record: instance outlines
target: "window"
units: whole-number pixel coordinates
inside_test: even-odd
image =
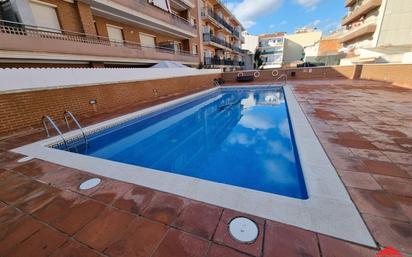
[[[193,54],[197,55],[198,53],[198,45],[197,44],[193,44],[192,50],[192,54]]]
[[[30,4],[36,25],[39,27],[47,28],[51,30],[52,31],[60,31],[60,24],[57,15],[56,10],[56,6],[38,1],[37,1],[30,2]]]
[[[113,45],[122,45],[124,40],[122,28],[120,27],[115,26],[107,24],[107,28],[108,36]]]
[[[143,33],[139,33],[140,42],[141,46],[155,48],[156,44],[156,37],[148,34]]]

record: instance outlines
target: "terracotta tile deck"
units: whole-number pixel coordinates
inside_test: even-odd
[[[81,182],[92,177],[90,174],[38,160],[21,163],[15,162],[21,157],[6,150],[44,138],[43,133],[33,131],[27,135],[11,137],[0,142],[0,257],[18,256],[89,257],[102,256],[205,257],[263,257],[290,256],[321,257],[375,256],[377,249],[371,249],[287,225],[254,217],[250,217],[260,226],[259,238],[253,244],[241,244],[231,238],[227,230],[227,224],[234,217],[247,215],[196,201],[105,178],[100,185],[93,189],[84,191],[78,189]],[[317,135],[351,195],[379,247],[391,246],[402,252],[404,256],[412,256],[412,90],[396,87],[382,82],[338,80],[334,81],[315,81],[293,82],[295,94]],[[119,110],[114,113],[86,119],[82,123],[89,124],[122,114]],[[123,113],[135,110],[124,108]]]

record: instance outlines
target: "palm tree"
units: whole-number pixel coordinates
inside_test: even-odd
[[[262,51],[258,49],[255,51],[254,60],[254,68],[257,69],[262,69],[264,65],[265,62],[264,61],[262,57]]]

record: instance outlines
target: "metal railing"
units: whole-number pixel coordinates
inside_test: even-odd
[[[47,137],[50,138],[51,136],[51,135],[48,128],[47,123],[49,123],[55,130],[58,134],[62,140],[64,144],[66,150],[67,149],[68,149],[67,141],[65,139],[61,131],[55,123],[50,116],[44,116],[42,117],[42,121]]]
[[[211,17],[234,35],[239,38],[240,37],[240,33],[232,26],[225,21],[223,17],[219,16],[215,11],[210,8],[203,8],[202,7],[201,12],[202,17]]]
[[[223,59],[216,57],[204,57],[204,64],[207,65],[218,65],[235,66],[244,66],[244,62],[235,60],[227,59]]]
[[[215,36],[209,33],[203,33],[203,41],[206,42],[213,42],[220,45],[233,50],[242,54],[243,50],[237,46],[234,45],[230,43],[225,40]]]
[[[145,10],[144,11],[145,6],[149,6],[154,8],[152,9],[148,9],[147,11],[151,10],[155,10],[160,14],[164,16],[165,15],[169,15],[171,18],[171,23],[179,27],[184,27],[188,29],[192,30],[197,28],[196,24],[192,24],[191,22],[184,18],[173,13],[166,12],[166,11],[156,6],[152,3],[150,3],[146,0],[137,0],[138,4],[140,4],[143,10],[140,10],[144,12]]]
[[[0,20],[0,34],[8,34],[32,37],[53,39],[76,42],[84,43],[86,44],[103,45],[115,47],[123,47],[132,49],[145,50],[154,50],[160,52],[164,52],[173,54],[177,55],[192,56],[197,56],[197,54],[194,54],[189,51],[187,51],[176,49],[171,50],[171,49],[167,47],[157,46],[154,47],[141,45],[140,43],[123,40],[124,41],[119,41],[111,39],[110,38],[97,35],[76,32],[51,28],[35,26],[30,25],[21,23],[8,21],[4,20]]]
[[[75,124],[81,132],[86,146],[88,145],[88,141],[85,133],[82,127],[78,121],[73,114],[69,111],[65,111],[64,113],[64,117],[67,128],[70,132],[71,129],[68,118],[71,118]]]

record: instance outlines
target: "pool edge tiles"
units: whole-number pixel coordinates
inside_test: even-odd
[[[160,173],[155,170],[58,150],[46,146],[58,142],[58,138],[47,139],[15,149],[14,152],[95,174],[155,189],[242,212],[302,228],[371,247],[376,246],[365,224],[319,142],[310,125],[289,87],[285,85],[284,90],[287,103],[287,109],[291,124],[291,131],[294,137],[309,198],[305,200],[291,198],[279,195],[204,180],[165,172]],[[123,116],[85,128],[87,132],[112,122],[118,122],[123,119],[144,114],[174,104],[183,102],[219,89],[208,90]],[[71,136],[75,136],[77,132],[73,131]],[[234,86],[226,88],[240,88]]]

